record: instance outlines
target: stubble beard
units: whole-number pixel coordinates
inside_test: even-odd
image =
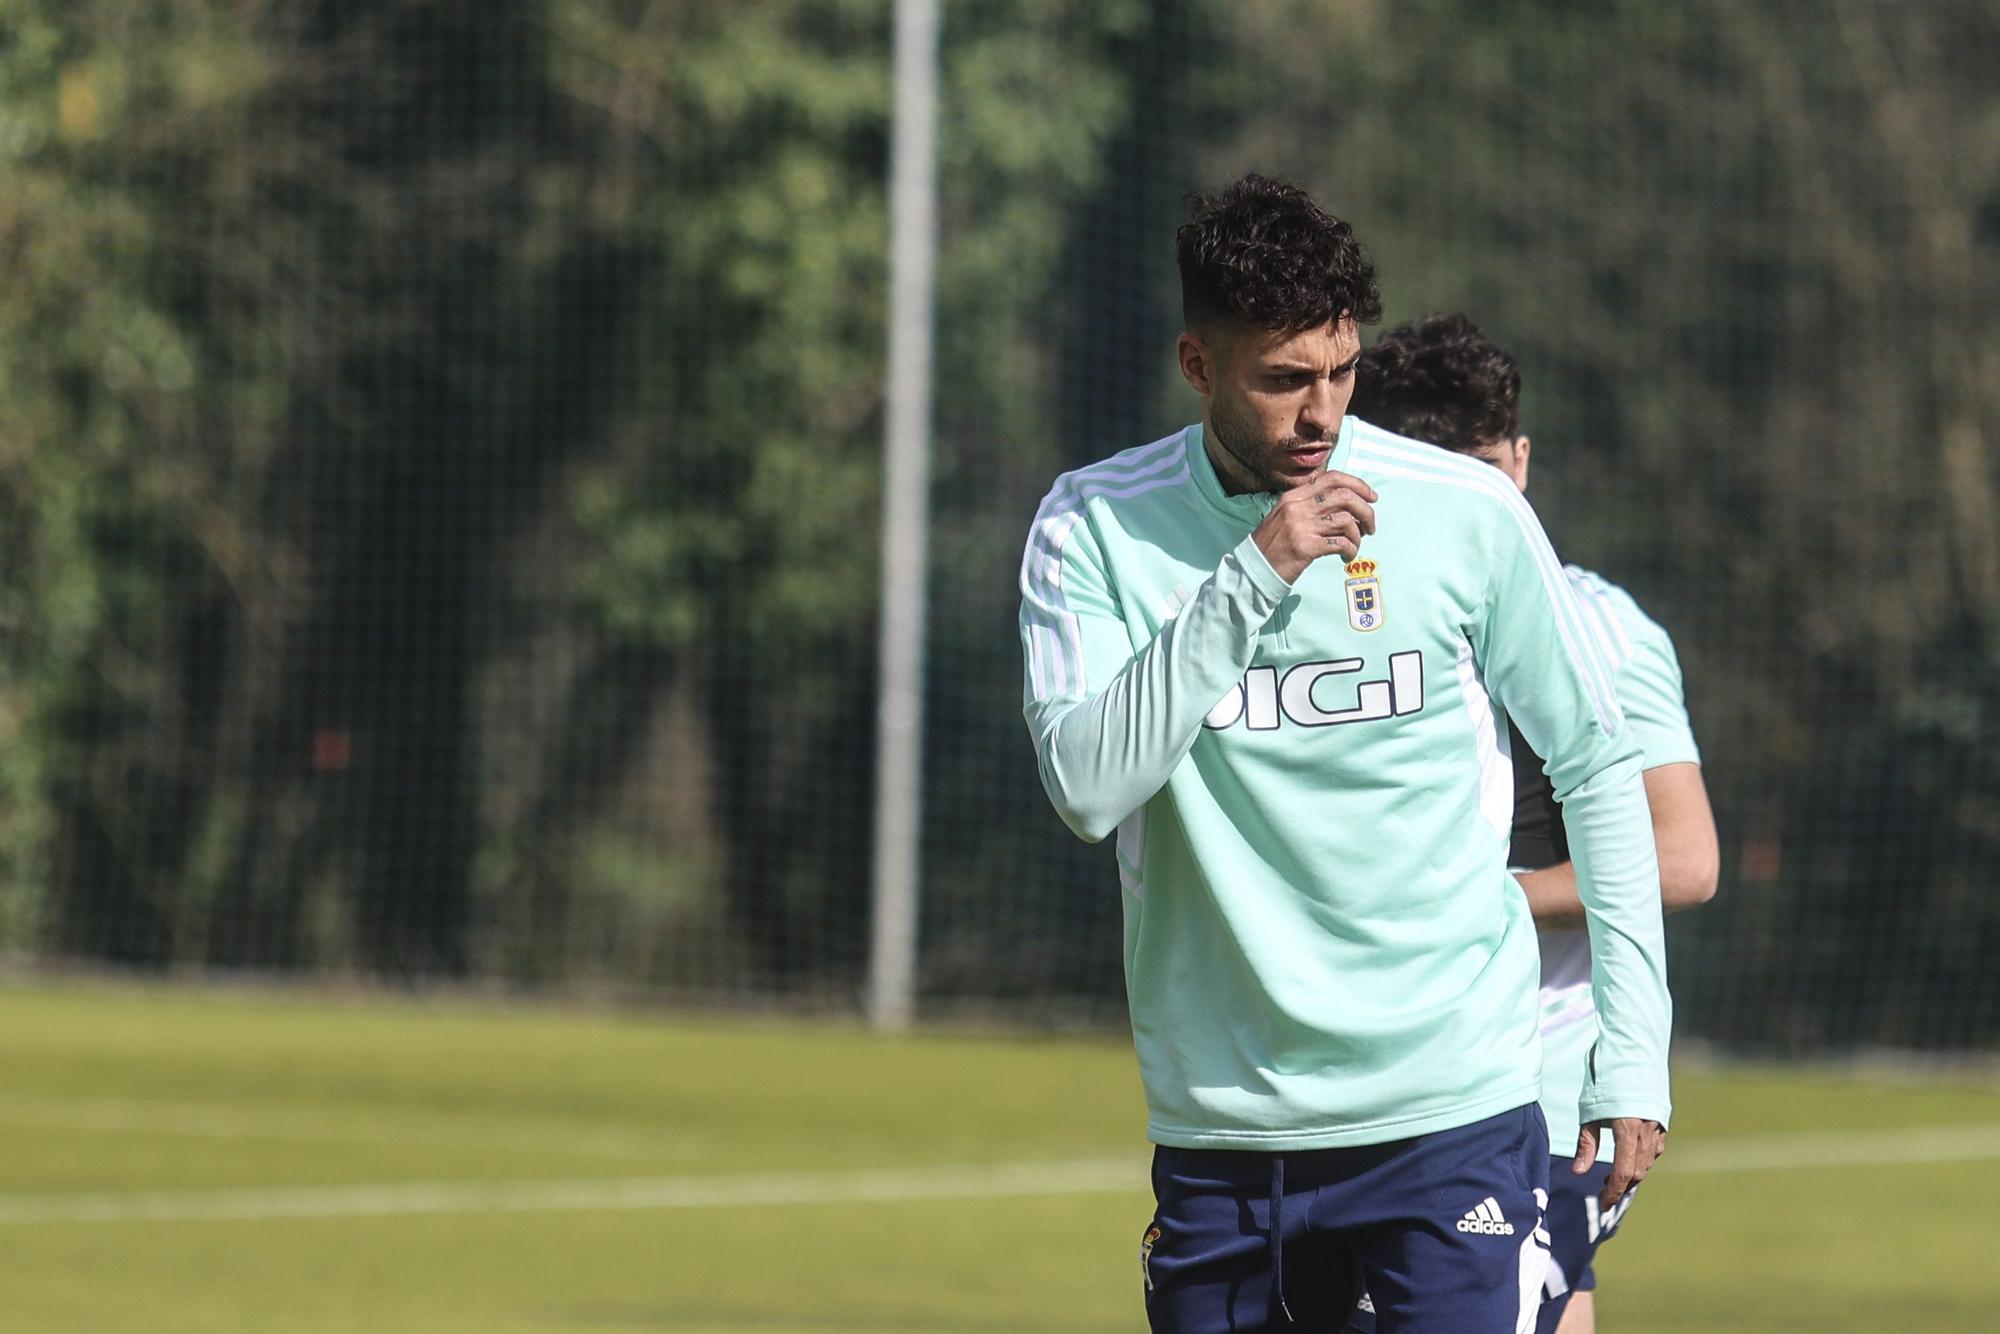
[[[1282,493],[1311,479],[1289,480],[1278,473],[1275,463],[1284,452],[1307,443],[1294,436],[1275,442],[1263,441],[1254,427],[1238,419],[1226,400],[1217,395],[1210,409],[1210,428],[1222,452],[1234,466],[1227,471],[1236,475],[1223,477],[1226,487],[1240,493],[1255,492]]]

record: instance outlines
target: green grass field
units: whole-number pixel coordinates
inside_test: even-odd
[[[1116,1040],[939,1036],[884,1041],[845,1027],[190,991],[16,984],[0,993],[0,1329],[40,1332],[594,1331],[1125,1331],[1139,1328],[1137,1242],[1148,1213],[1138,1089],[1131,1054]],[[1607,1332],[1993,1330],[2000,1294],[2000,1085],[1887,1083],[1761,1070],[1680,1073],[1675,1147],[1603,1259],[1602,1323]]]

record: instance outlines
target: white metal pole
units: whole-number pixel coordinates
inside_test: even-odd
[[[934,142],[939,20],[939,0],[896,0],[894,24],[894,95],[890,174],[890,277],[882,532],[881,610],[871,956],[867,1007],[870,1024],[885,1031],[907,1028],[914,1010],[921,837],[922,705],[928,548],[929,462],[936,209]]]

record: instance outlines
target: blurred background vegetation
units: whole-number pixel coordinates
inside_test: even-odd
[[[17,960],[635,992],[667,998],[854,1005],[866,966],[891,22],[885,0],[0,0],[0,945]],[[1464,308],[1523,361],[1538,503],[1562,552],[1626,585],[1677,636],[1725,845],[1720,899],[1672,926],[1682,1032],[1745,1048],[1991,1047],[2000,1035],[2000,92],[2000,4],[1459,3],[1430,0],[1014,0],[945,5],[939,131],[941,210],[922,987],[932,1013],[969,1005],[1030,1019],[1118,1014],[1117,892],[1104,851],[1075,843],[1045,806],[1020,720],[1014,574],[1028,518],[1055,473],[1176,429],[1196,410],[1171,373],[1178,307],[1170,238],[1190,192],[1256,169],[1297,179],[1353,224],[1379,260],[1392,318]]]

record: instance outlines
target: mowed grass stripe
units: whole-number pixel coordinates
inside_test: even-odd
[[[771,1173],[573,1181],[383,1183],[358,1186],[202,1191],[123,1192],[0,1199],[0,1225],[75,1222],[167,1222],[302,1219],[455,1213],[650,1210],[876,1203],[1134,1192],[1145,1178],[1140,1159],[1099,1159],[814,1173]],[[1825,1166],[1860,1167],[2000,1159],[2000,1125],[1971,1125],[1857,1133],[1748,1137],[1696,1146],[1663,1171],[1691,1174],[1735,1173]]]
[[[1698,1142],[1679,1152],[1670,1150],[1659,1171],[1689,1173],[1730,1173],[1829,1166],[1884,1166],[2000,1159],[2000,1124],[1972,1124],[1966,1125],[1904,1128],[1875,1132],[1810,1132]]]
[[[233,1140],[253,1139],[410,1145],[621,1158],[694,1158],[704,1153],[705,1140],[689,1135],[664,1136],[635,1128],[552,1122],[498,1124],[490,1114],[456,1120],[403,1111],[340,1112],[309,1108],[120,1099],[0,1096],[0,1123],[61,1129]]]
[[[479,1183],[389,1183],[369,1186],[255,1190],[139,1192],[0,1199],[0,1224],[38,1224],[58,1222],[163,1222],[296,1219],[445,1213],[640,1210],[920,1201],[1131,1192],[1144,1178],[1144,1163],[1138,1159],[1086,1160],[854,1172],[767,1174],[599,1180]]]

